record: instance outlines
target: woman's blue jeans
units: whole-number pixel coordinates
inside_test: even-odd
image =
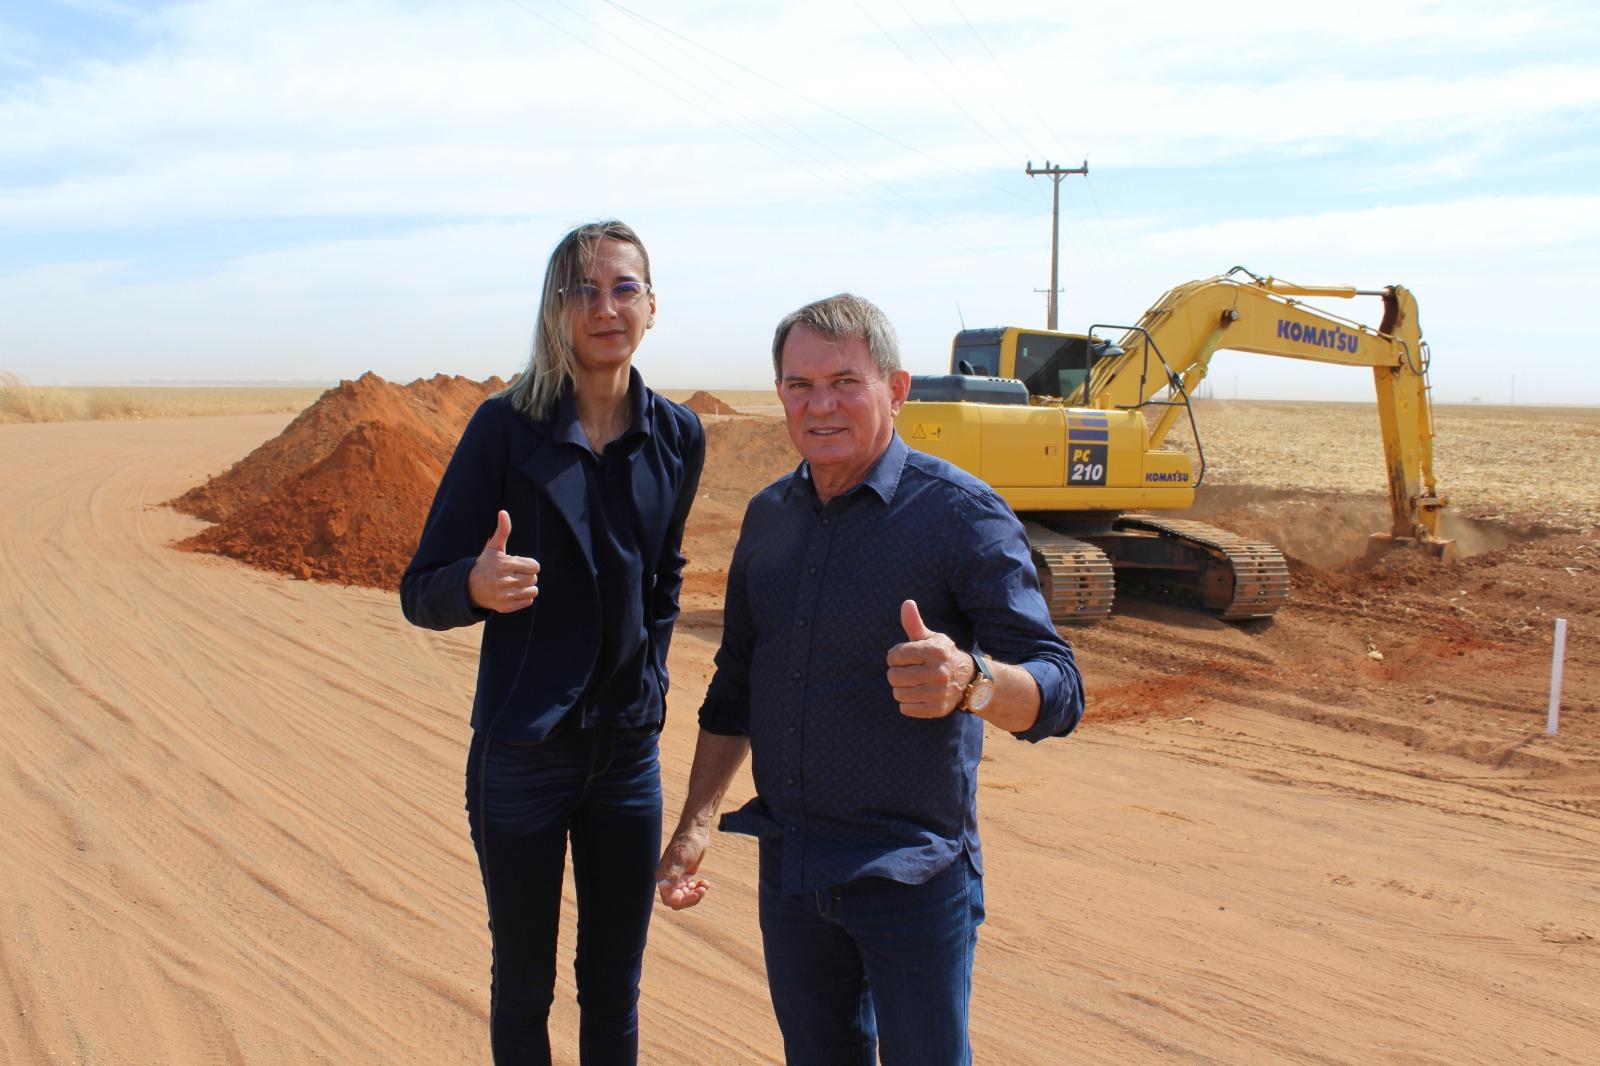
[[[551,1063],[547,1022],[554,991],[561,894],[567,841],[570,836],[578,915],[575,972],[580,1018],[579,1055],[584,1066],[637,1063],[638,991],[647,932],[655,894],[654,871],[660,855],[662,802],[656,732],[601,728],[565,730],[537,745],[512,745],[475,734],[467,766],[467,811],[487,898],[493,953],[490,994],[491,1043],[496,1064]]]
[[[984,919],[983,882],[965,855],[923,884],[912,885],[873,876],[819,891],[784,896],[779,883],[782,841],[762,840],[760,851],[759,913],[770,992],[783,1038],[788,1066],[874,1066],[880,1059],[884,1066],[965,1066],[971,1062],[968,1025],[972,967],[979,923]]]

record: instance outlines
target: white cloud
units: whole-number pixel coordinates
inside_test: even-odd
[[[571,223],[609,213],[630,219],[652,242],[664,312],[643,358],[667,384],[760,383],[770,323],[801,301],[849,286],[883,303],[899,324],[914,369],[942,366],[960,306],[969,325],[1041,321],[1048,262],[1048,190],[944,99],[848,1],[733,8],[714,0],[639,11],[805,95],[803,99],[598,3],[415,3],[204,0],[159,10],[139,26],[160,43],[121,61],[93,63],[16,85],[0,101],[0,230],[37,249],[59,233],[96,262],[62,265],[37,256],[0,279],[1,363],[41,380],[128,378],[130,362],[173,377],[313,377],[508,372],[522,359],[536,277],[549,244]],[[1338,13],[1295,5],[1146,3],[1096,7],[1016,0],[961,6],[1005,68],[991,61],[952,7],[913,11],[962,70],[958,77],[896,2],[866,0],[875,18],[1005,144],[1129,178],[1197,166],[1284,189],[1330,176],[1374,207],[1289,215],[1223,193],[1187,206],[1205,225],[1175,225],[1162,203],[1103,213],[1073,178],[1063,236],[1063,327],[1133,319],[1168,286],[1238,264],[1304,281],[1405,282],[1420,294],[1426,327],[1456,374],[1493,376],[1528,316],[1558,336],[1579,313],[1546,297],[1594,279],[1600,213],[1595,198],[1495,184],[1496,163],[1542,131],[1541,155],[1592,161],[1600,69],[1581,60],[1600,23],[1586,6],[1352,2]],[[1486,301],[1539,272],[1538,314],[1486,320]],[[214,225],[248,232],[246,255],[221,247],[208,263],[193,245]],[[311,242],[308,232],[381,235]],[[1550,375],[1553,393],[1571,383],[1571,369]],[[550,22],[615,57],[607,61]],[[185,358],[225,364],[185,370]]]
[[[950,182],[970,193],[985,187],[702,54],[697,65],[604,4],[587,9],[608,34],[553,6],[262,3],[227,0],[168,11],[168,44],[137,59],[38,80],[0,103],[0,160],[41,175],[10,195],[0,224],[46,226],[82,216],[86,198],[102,205],[94,216],[116,226],[193,217],[275,218],[298,211],[370,213],[360,190],[375,190],[375,212],[494,214],[519,209],[542,190],[638,174],[626,157],[645,157],[652,172],[721,200],[759,190],[781,201],[808,188],[836,195],[900,180],[918,204]],[[1319,154],[1402,141],[1440,144],[1447,157],[1466,150],[1445,141],[1594,108],[1600,101],[1600,67],[1531,63],[1421,75],[1396,62],[1336,63],[1354,44],[1342,25],[1315,29],[1327,66],[1303,77],[1298,58],[1314,20],[1274,18],[1260,36],[1237,35],[1239,52],[1261,56],[1259,73],[1237,67],[1197,81],[1193,34],[1201,28],[1190,4],[1164,8],[1134,51],[1071,46],[1090,31],[1111,41],[1146,17],[1114,12],[1091,28],[1052,11],[1037,13],[1038,29],[1005,56],[1016,85],[1060,116],[1072,139],[1120,166],[1194,165],[1267,152]],[[848,6],[801,17],[788,9],[706,33],[722,53],[747,60],[817,100],[971,173],[1016,164],[939,95]],[[1542,24],[1485,11],[1449,18],[1437,54],[1464,37],[1486,43],[1495,27]],[[992,65],[968,64],[970,80],[996,100],[1016,97]],[[543,14],[616,57],[614,65],[529,13]],[[551,152],[581,159],[583,174],[552,173],[543,160]],[[703,93],[628,49],[629,42],[695,82]],[[922,38],[902,17],[893,32],[910,48]],[[922,44],[929,71],[950,78],[943,61]],[[987,126],[1016,142],[993,114],[973,108]],[[1355,179],[1371,182],[1373,168],[1404,164],[1378,158]],[[800,46],[773,50],[768,42],[793,36]],[[1011,204],[1037,200],[1037,192],[1017,190]],[[508,198],[508,180],[529,190]]]
[[[1402,268],[1415,261],[1452,262],[1459,256],[1542,252],[1555,246],[1600,242],[1600,196],[1500,196],[1275,218],[1239,219],[1179,229],[1153,229],[1137,236],[1136,254],[1169,258],[1198,250],[1224,247],[1251,255],[1284,251],[1297,263],[1327,264],[1323,269],[1341,269],[1372,261],[1372,247],[1387,246],[1386,263]]]
[[[369,369],[399,380],[441,372],[506,375],[523,361],[544,257],[554,239],[574,218],[548,214],[522,223],[433,228],[393,238],[329,242],[241,258],[213,276],[129,281],[120,264],[43,268],[0,280],[0,311],[12,343],[0,361],[36,380],[64,380],[60,366],[75,365],[81,379],[114,380],[135,376],[130,367],[161,366],[175,350],[204,348],[208,370],[190,377],[348,378]],[[1565,353],[1528,343],[1526,314],[1514,313],[1516,299],[1577,299],[1600,282],[1600,266],[1586,255],[1600,229],[1600,198],[1478,200],[1277,219],[1243,219],[1185,230],[1114,234],[1124,261],[1116,276],[1085,250],[1067,250],[1061,328],[1131,323],[1170,286],[1242,264],[1305,284],[1407,285],[1419,298],[1425,333],[1437,352],[1436,383],[1443,400],[1490,392],[1503,378],[1509,353],[1519,353],[1523,401],[1572,399],[1574,383]],[[810,299],[848,288],[878,301],[898,324],[908,366],[919,373],[943,370],[960,311],[968,325],[1043,324],[1043,299],[1030,291],[1048,268],[1039,228],[1031,222],[999,224],[986,217],[953,217],[934,229],[904,221],[840,230],[816,215],[773,220],[758,241],[747,236],[743,220],[647,211],[631,218],[650,243],[662,314],[640,360],[649,380],[666,386],[764,384],[771,327],[783,313]],[[1247,363],[1244,394],[1367,399],[1371,384],[1352,371],[1255,357]],[[1376,324],[1376,300],[1330,306],[1330,310]],[[1491,260],[1509,273],[1488,278],[1471,267]],[[1217,381],[1228,380],[1230,361],[1222,361]]]

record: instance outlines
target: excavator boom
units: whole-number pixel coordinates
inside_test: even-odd
[[[1427,376],[1428,354],[1421,337],[1416,300],[1403,286],[1366,291],[1347,286],[1301,286],[1236,270],[1226,275],[1178,286],[1165,294],[1121,340],[1122,355],[1096,363],[1088,379],[1088,406],[1104,409],[1140,409],[1162,394],[1188,396],[1205,376],[1214,352],[1224,349],[1372,369],[1391,500],[1391,539],[1415,541],[1445,552],[1439,533],[1439,512],[1446,502],[1437,492],[1433,471],[1433,423]],[[1377,331],[1304,304],[1305,297],[1352,298],[1365,295],[1382,298],[1385,313]],[[1149,446],[1158,448],[1183,408],[1173,401],[1150,421]]]

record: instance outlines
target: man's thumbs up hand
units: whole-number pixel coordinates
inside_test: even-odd
[[[505,554],[512,526],[508,511],[499,510],[495,532],[487,540],[468,577],[468,591],[473,602],[481,608],[506,613],[522,609],[530,605],[537,596],[539,565],[535,559]]]
[[[940,718],[949,715],[961,701],[972,670],[971,658],[943,634],[931,631],[923,621],[916,601],[908,599],[901,604],[900,623],[909,641],[894,646],[887,652],[888,680],[902,714],[917,718]]]
[[[927,627],[922,620],[919,609],[915,601],[908,599],[901,604],[901,624],[909,640],[915,642],[925,640],[935,635]]]

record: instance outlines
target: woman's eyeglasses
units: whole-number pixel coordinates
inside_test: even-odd
[[[636,281],[621,281],[610,286],[608,290],[603,290],[598,286],[588,283],[580,283],[557,290],[566,303],[580,306],[586,309],[592,309],[599,304],[602,291],[608,291],[614,306],[630,306],[638,302],[651,289],[648,284]]]

